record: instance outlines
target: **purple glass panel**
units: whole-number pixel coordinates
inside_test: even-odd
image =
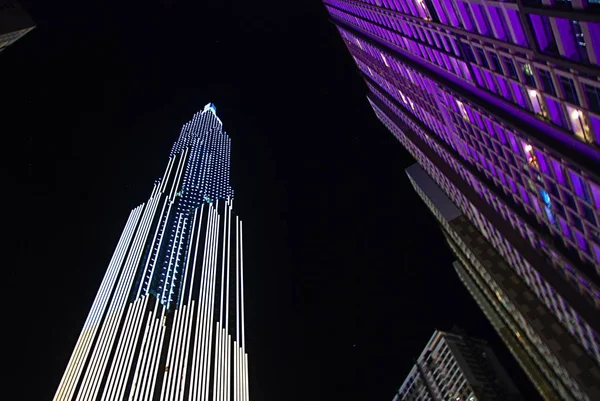
[[[573,171],[569,169],[569,175],[571,179],[571,182],[575,190],[576,195],[585,200],[589,200],[589,199],[585,190],[585,184],[579,175],[577,174]]]
[[[587,253],[588,252],[587,243],[586,239],[585,238],[582,233],[577,230],[575,230],[575,234],[577,241],[578,244],[581,249],[582,250]]]
[[[535,150],[536,158],[540,167],[541,171],[545,174],[549,174],[549,169],[547,164],[545,155],[540,151],[536,149]]]
[[[506,12],[510,22],[510,26],[511,26],[514,33],[514,38],[517,44],[525,46],[527,45],[527,39],[525,34],[523,28],[519,14],[517,10],[507,9],[506,8]]]
[[[579,57],[577,50],[577,45],[575,41],[575,37],[573,33],[571,28],[571,24],[569,20],[561,18],[555,18],[556,25],[558,29],[563,48],[564,54],[566,57],[577,60]]]
[[[494,92],[497,92],[497,90],[493,75],[490,71],[486,70],[483,70],[485,75],[488,86],[489,89]]]
[[[538,198],[532,197],[531,199],[535,210],[538,215],[540,215],[542,214],[539,203],[537,199]]]
[[[590,115],[589,117],[591,128],[592,133],[594,133],[596,144],[600,144],[600,118]],[[598,58],[600,61],[600,53],[596,53],[598,54]]]
[[[501,181],[504,185],[505,187],[507,184],[506,179],[504,173],[500,170],[498,170],[498,174],[500,178]]]
[[[499,39],[505,39],[506,35],[504,28],[504,18],[501,14],[498,8],[493,6],[488,6],[487,9],[491,17],[492,22],[492,26],[493,26],[496,32],[496,37]]]
[[[509,139],[510,143],[512,147],[513,153],[514,151],[517,155],[521,155],[522,152],[513,134],[512,133],[507,131],[506,133]]]
[[[520,185],[519,184],[518,188],[521,195],[525,203],[529,204],[529,197],[525,188]]]
[[[479,86],[483,88],[487,88],[487,87],[482,77],[479,67],[475,66],[471,64],[475,77],[476,80]]]
[[[482,11],[481,6],[481,5],[474,3],[469,4],[471,5],[475,19],[479,28],[479,32],[484,35],[489,35],[489,29],[490,31],[489,24],[487,18]]]
[[[448,16],[452,26],[462,27],[460,26],[462,26],[459,22],[458,18],[456,14],[452,4],[452,0],[442,0],[446,10],[448,14]]]
[[[547,25],[548,21],[544,19],[541,15],[529,14],[530,21],[531,21],[535,37],[538,45],[541,51],[543,51],[547,49],[550,43],[550,38],[548,34],[548,27]]]
[[[461,1],[457,1],[456,3],[457,5],[466,29],[472,32],[474,31],[473,27],[473,23],[468,9],[467,11],[468,6],[467,4]]]
[[[511,82],[511,86],[513,87],[513,91],[516,101],[521,107],[526,108],[527,103],[526,102],[520,87],[519,83],[513,82]]]
[[[590,35],[590,40],[586,40],[586,44],[592,48],[596,57],[596,64],[600,66],[600,23],[589,22],[587,23]],[[595,132],[600,133],[600,130]]]
[[[552,158],[550,158],[551,160],[556,179],[560,184],[565,185],[565,179],[561,164],[559,162]]]
[[[593,250],[596,261],[600,263],[600,247],[597,245],[593,243],[592,244]]]
[[[594,201],[595,207],[598,209],[600,209],[600,187],[594,183],[591,183],[590,181],[590,187]]]
[[[554,124],[560,126],[564,126],[563,121],[563,110],[559,101],[555,100],[549,96],[545,96],[546,102],[550,117]]]
[[[508,177],[507,177],[509,184],[510,187],[513,193],[517,193],[517,191],[515,183],[512,178]]]
[[[568,225],[565,220],[561,217],[559,217],[559,222],[563,233],[566,238],[571,239],[572,239],[571,232],[571,231]]]
[[[501,77],[497,77],[498,83],[503,97],[512,102],[512,97],[506,81],[505,79]]]

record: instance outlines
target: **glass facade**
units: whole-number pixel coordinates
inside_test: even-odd
[[[526,4],[519,1],[494,2],[490,1],[469,2],[458,0],[324,0],[327,9],[369,88],[368,98],[376,114],[508,264],[590,357],[600,365],[600,238],[598,227],[600,204],[600,117],[595,106],[599,87],[600,25],[591,15],[598,5],[584,2],[572,3],[570,9],[559,9],[549,4]]]
[[[209,104],[184,125],[179,138],[173,146],[163,177],[156,181],[148,201],[132,210],[55,396],[54,400],[172,400],[187,399],[248,401],[248,361],[245,349],[242,238],[242,223],[233,212],[233,192],[229,183],[230,139],[223,130],[214,105]]]
[[[520,278],[477,228],[454,204],[420,166],[413,164],[406,172],[414,188],[440,224],[449,246],[458,260],[454,264],[455,270],[486,316],[540,393],[546,401],[559,400],[594,400],[600,398],[600,386],[598,381],[600,370],[593,358],[585,354],[585,350],[574,341],[573,334],[565,329],[537,297],[524,280]]]
[[[513,384],[489,347],[482,341],[451,333],[436,330],[403,383],[393,401],[429,401],[458,400],[521,401],[520,396]]]

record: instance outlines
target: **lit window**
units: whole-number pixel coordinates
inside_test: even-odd
[[[456,102],[463,118],[468,121],[470,121],[468,114],[465,107],[463,103],[457,100]]]
[[[387,67],[390,67],[385,56],[385,54],[384,56],[381,52],[380,54],[382,59],[383,59],[384,63]]]

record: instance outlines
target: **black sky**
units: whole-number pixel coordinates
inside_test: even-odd
[[[22,0],[38,27],[0,56],[0,129],[4,143],[3,161],[9,172],[4,181],[6,261],[3,270],[7,318],[3,325],[9,333],[10,382],[22,400],[51,400],[130,209],[148,198],[153,180],[162,175],[172,142],[178,137],[180,127],[208,102],[213,102],[233,142],[232,179],[236,194],[236,210],[245,223],[246,304],[252,399],[258,401],[347,399],[390,401],[435,328],[450,329],[454,323],[489,341],[527,395],[532,390],[485,319],[458,280],[437,225],[410,186],[403,170],[414,161],[376,119],[366,100],[366,87],[320,2],[157,0],[111,2]]]

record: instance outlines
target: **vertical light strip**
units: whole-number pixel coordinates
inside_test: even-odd
[[[84,377],[82,388],[77,396],[77,400],[84,400],[94,398],[102,377],[114,339],[124,309],[122,308],[124,299],[123,295],[124,289],[129,281],[129,277],[133,268],[132,264],[139,259],[140,249],[148,230],[148,221],[153,215],[156,203],[155,199],[150,201],[144,211],[140,227],[137,231],[133,244],[128,256],[112,300],[107,313],[112,317],[103,326],[101,331],[99,340],[92,356],[92,360]]]
[[[167,184],[172,166],[174,161],[174,157],[170,157],[168,162],[167,167],[163,176],[160,187],[160,192],[165,192],[165,188]]]
[[[154,343],[151,339],[153,338],[154,330],[156,319],[153,319],[154,315],[154,311],[148,311],[144,325],[144,332],[140,349],[136,364],[131,386],[129,398],[131,400],[135,398],[139,393],[143,379],[145,379],[145,375],[140,376],[140,372],[144,371],[146,366],[146,362],[149,356],[151,348]]]
[[[167,349],[167,355],[165,365],[165,370],[160,398],[161,401],[165,399],[166,389],[168,385],[168,381],[170,377],[171,361],[171,355],[173,347],[172,346],[175,338],[174,331],[176,331],[178,318],[180,311],[175,309],[174,315],[171,334],[169,340],[169,345]]]
[[[210,209],[207,213],[207,217],[204,253],[203,258],[203,262],[201,267],[200,290],[198,303],[198,307],[196,315],[196,327],[194,335],[194,347],[192,360],[191,377],[190,397],[193,401],[197,396],[197,392],[198,356],[200,349],[200,328],[202,327],[203,315],[204,315],[203,284],[206,279],[205,271],[206,267],[206,262],[205,264],[207,249],[207,243],[211,227]],[[202,205],[199,224],[200,227],[197,231],[194,244],[190,244],[190,248],[194,245],[194,254],[192,266],[191,282],[189,288],[188,303],[191,302],[191,298],[194,286],[195,276],[195,271],[197,263],[198,252],[198,248],[200,241],[200,236],[202,229],[204,205]]]
[[[139,303],[131,303],[127,309],[123,330],[120,339],[118,342],[117,347],[111,368],[109,374],[106,386],[105,395],[107,392],[112,393],[116,371],[119,367],[121,362],[123,354],[122,349],[124,346],[126,337],[130,334],[131,322],[138,309]],[[104,401],[105,397],[102,398]]]
[[[148,287],[146,291],[147,295],[150,289],[151,289],[157,264],[160,263],[159,256],[163,241],[166,235],[168,235],[166,228],[167,228],[172,207],[172,201],[171,203],[167,197],[164,204],[168,204],[168,208],[167,213],[164,219],[164,225],[161,221],[161,231],[160,238],[159,242],[157,246],[156,257],[152,263],[152,267],[149,276]],[[160,269],[157,271],[160,272]]]
[[[190,303],[194,286],[195,276],[195,272],[197,260],[198,247],[200,234],[202,231],[202,227],[204,208],[204,203],[200,209],[200,216],[198,220],[198,209],[195,208],[192,229],[190,236],[189,251],[186,263],[186,276],[185,276],[182,288],[182,293],[180,298],[184,303],[186,296],[185,291],[189,268],[189,261],[193,259],[191,272],[189,276],[190,278],[190,283],[188,293],[187,302]],[[198,228],[195,237],[196,223],[198,223]]]
[[[150,333],[148,340],[147,350],[142,361],[140,369],[140,375],[136,382],[141,384],[136,386],[133,396],[128,398],[131,400],[139,400],[144,399],[144,395],[148,391],[147,387],[148,383],[153,383],[155,376],[153,374],[155,366],[158,366],[156,351],[160,346],[161,342],[160,340],[162,328],[162,318],[159,318],[155,310],[150,313]],[[158,303],[155,299],[154,303]]]
[[[170,270],[174,271],[171,277],[171,282],[168,294],[167,295],[167,309],[169,309],[171,302],[171,297],[173,293],[174,284],[177,279],[176,275],[180,266],[179,260],[179,256],[182,250],[182,245],[184,240],[186,229],[188,222],[188,217],[184,217],[181,228],[181,232],[177,234],[176,243],[174,240],[174,245],[177,244],[176,251],[174,252],[175,256],[175,260],[174,265]],[[175,249],[175,246],[172,248]]]
[[[240,221],[239,226],[240,251],[240,281],[241,281],[240,285],[241,297],[240,296],[241,302],[241,347],[245,354],[245,332],[244,309],[244,296],[243,263],[243,238],[242,221]]]
[[[76,384],[79,380],[80,374],[86,359],[89,354],[91,345],[98,329],[96,323],[100,318],[106,308],[107,298],[115,284],[116,277],[120,269],[124,255],[130,243],[141,213],[142,206],[139,206],[132,210],[114,253],[91,310],[88,316],[60,384],[54,399],[58,401],[68,400],[72,397]]]
[[[175,270],[176,266],[173,265],[173,257],[175,252],[176,246],[177,238],[173,238],[173,243],[171,246],[171,250],[169,258],[168,267],[165,277],[163,285],[163,289],[161,294],[160,301],[162,304],[167,305],[165,301],[165,293],[169,285],[169,279],[171,272]],[[176,236],[179,237],[181,222],[183,215],[180,213],[177,218]]]
[[[221,322],[217,321],[216,326],[215,350],[215,363],[214,382],[213,397],[213,401],[219,401],[219,391],[220,377],[219,373],[220,368],[219,357],[221,332],[220,329],[220,323]]]
[[[143,317],[147,302],[147,298],[143,298],[133,303],[135,309],[131,319],[125,326],[120,337],[120,342],[118,350],[113,359],[112,366],[113,373],[109,371],[109,378],[111,373],[115,381],[114,388],[114,393],[108,397],[108,400],[118,399],[127,381],[129,364],[132,352],[132,348],[135,348]],[[105,386],[104,394],[109,394],[112,390]]]
[[[142,290],[144,286],[144,283],[152,256],[154,249],[154,245],[156,242],[157,237],[161,229],[162,224],[164,216],[165,209],[167,205],[168,201],[165,201],[162,208],[152,241],[149,245],[150,245],[150,250],[141,277],[136,297],[136,299],[140,297]],[[151,283],[150,281],[148,287],[150,287]],[[147,290],[145,294],[149,293]],[[159,252],[160,248],[156,251]]]
[[[220,217],[215,209],[213,209],[213,217],[216,223],[213,233],[212,238],[214,244],[211,248],[210,283],[210,292],[208,314],[209,312],[209,317],[205,326],[208,330],[208,334],[206,343],[208,343],[208,350],[204,359],[203,376],[201,380],[203,387],[203,400],[208,401],[209,395],[210,378],[215,368],[211,366],[212,361],[211,356],[213,343],[215,342],[213,337],[214,319],[214,307],[216,292],[217,259],[217,252],[220,224]]]
[[[154,400],[154,393],[156,389],[156,382],[157,376],[161,373],[158,372],[160,357],[162,353],[162,348],[164,344],[165,340],[166,327],[162,323],[166,317],[164,314],[166,310],[163,308],[161,317],[160,338],[158,343],[159,345],[156,350],[155,359],[156,362],[152,365],[153,369],[151,373],[152,381],[149,388],[150,392],[146,400]]]
[[[214,233],[216,229],[216,220],[211,206],[208,206],[207,225],[208,225],[205,237],[205,242],[202,266],[202,270],[201,283],[199,296],[200,304],[199,302],[198,326],[196,332],[196,346],[201,354],[197,363],[196,372],[194,378],[194,394],[197,400],[197,392],[203,393],[204,379],[205,360],[210,358],[210,355],[206,355],[207,342],[209,339],[207,334],[208,328],[208,307],[211,275],[211,269],[214,250]],[[200,376],[200,382],[197,381]]]
[[[229,331],[229,299],[230,281],[231,251],[230,247],[231,237],[231,209],[227,201],[225,211],[228,215],[227,222],[227,243],[222,245],[226,246],[227,251],[227,255],[226,262],[227,266],[225,282],[226,291],[225,298],[225,332],[228,333]]]

